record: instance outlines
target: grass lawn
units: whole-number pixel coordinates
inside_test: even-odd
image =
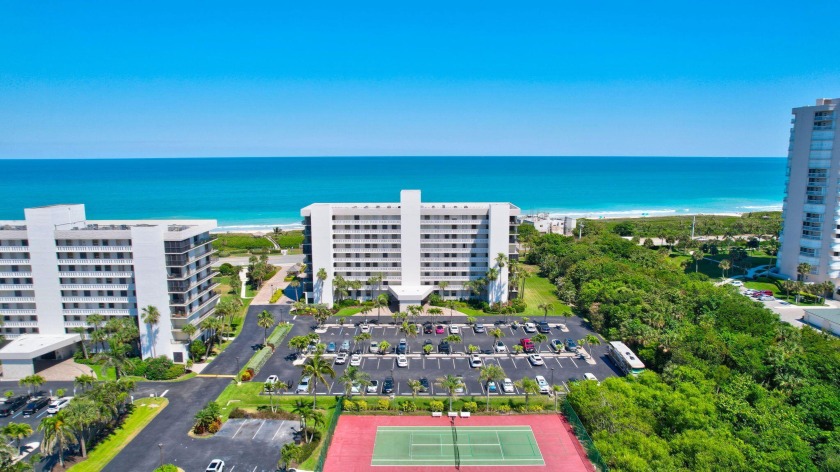
[[[553,283],[547,279],[534,274],[525,279],[525,288],[524,299],[527,306],[524,312],[517,315],[530,317],[543,316],[544,314],[543,310],[539,309],[539,305],[544,304],[550,304],[554,306],[553,310],[549,310],[548,316],[561,316],[564,314],[571,314],[571,308],[558,299],[556,295],[556,289]]]
[[[106,465],[148,425],[168,404],[168,399],[159,397],[140,399],[134,402],[134,411],[128,415],[123,424],[90,451],[86,459],[70,468],[70,470],[81,472],[89,471],[94,472],[104,469]]]
[[[333,316],[340,317],[346,317],[354,315],[360,312],[361,312],[362,308],[360,307],[346,307],[341,309]]]

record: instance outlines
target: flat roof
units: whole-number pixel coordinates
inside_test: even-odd
[[[398,299],[405,299],[403,298],[413,299],[422,298],[428,295],[434,290],[435,286],[411,285],[389,285],[388,288]]]
[[[822,318],[834,323],[840,323],[840,308],[812,308],[804,310],[806,313]]]
[[[0,350],[0,360],[9,359],[33,359],[42,355],[71,345],[81,340],[80,334],[49,335],[31,334],[25,334],[14,339],[8,344]]]

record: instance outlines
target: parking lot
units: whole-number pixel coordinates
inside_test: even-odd
[[[498,326],[504,335],[500,340],[507,346],[508,353],[494,353],[495,338],[487,333],[477,333],[457,317],[452,324],[457,326],[462,342],[451,344],[452,354],[437,353],[440,342],[450,334],[449,323],[436,323],[444,326],[444,332],[421,333],[413,337],[407,336],[392,324],[370,325],[370,340],[355,344],[353,338],[362,332],[360,326],[361,318],[355,317],[354,322],[341,325],[329,325],[318,333],[322,344],[334,343],[338,352],[343,342],[348,341],[349,351],[361,354],[361,362],[358,368],[379,383],[376,394],[382,394],[382,382],[391,375],[394,379],[394,395],[412,395],[408,380],[428,379],[429,390],[418,395],[443,395],[447,394],[436,384],[436,379],[449,375],[462,375],[466,389],[461,395],[485,395],[485,385],[479,379],[479,368],[471,368],[466,348],[472,344],[481,350],[480,357],[483,364],[497,364],[504,370],[506,376],[514,381],[527,377],[543,376],[548,382],[557,384],[582,379],[584,373],[592,373],[599,379],[621,374],[606,357],[606,346],[591,346],[591,360],[582,359],[572,352],[555,353],[548,347],[551,339],[580,339],[591,333],[579,318],[548,318],[552,330],[546,334],[549,341],[542,344],[540,353],[544,361],[544,365],[531,365],[526,354],[512,354],[513,347],[523,337],[532,337],[535,333],[525,333],[522,326],[515,328],[510,325],[494,325],[498,320],[485,318],[481,319],[487,332]],[[289,384],[293,393],[300,379],[300,367],[291,364],[294,355],[286,345],[279,349],[257,377],[257,381],[263,381],[270,375],[276,375]],[[344,386],[337,380],[349,364],[335,364],[335,352],[323,355],[332,361],[336,376],[325,385],[316,384],[316,392],[320,394],[343,394]],[[314,331],[309,319],[298,319],[292,333],[286,339],[286,343],[292,336],[305,335]],[[397,365],[397,354],[393,352],[401,339],[405,339],[407,364],[404,368]],[[370,353],[370,341],[377,342],[386,341],[392,345],[389,354]],[[434,346],[433,354],[423,354],[423,345],[428,339]],[[499,392],[490,395],[503,395]],[[565,329],[558,327],[562,323]]]

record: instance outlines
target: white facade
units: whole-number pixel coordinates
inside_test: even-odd
[[[577,223],[576,218],[566,217],[551,218],[548,214],[541,213],[537,215],[525,216],[521,218],[522,223],[534,226],[537,231],[544,234],[558,234],[566,236],[572,236]]]
[[[798,278],[797,267],[803,262],[811,265],[813,271],[805,277],[809,282],[821,282],[829,280],[840,284],[840,208],[838,204],[840,169],[840,153],[835,132],[836,108],[840,103],[840,99],[818,99],[815,106],[794,107],[788,158],[786,192],[783,210],[783,228],[780,236],[781,246],[777,262],[777,267],[781,275],[794,279]]]
[[[140,332],[140,344],[143,357],[164,355],[182,363],[187,359],[186,344],[189,340],[180,329],[188,323],[197,324],[212,313],[218,298],[212,278],[215,273],[210,266],[214,253],[209,232],[217,226],[215,220],[180,220],[92,221],[86,219],[84,205],[55,205],[25,209],[25,221],[0,221],[0,314],[4,322],[2,333],[10,339],[23,335],[64,335],[79,327],[91,329],[85,318],[96,312],[105,317],[131,317],[138,321]],[[148,325],[139,320],[143,307],[155,306],[162,316],[151,333]]]
[[[507,264],[500,267],[496,260],[499,254],[516,259],[516,231],[519,208],[509,203],[422,203],[420,190],[402,190],[399,203],[315,203],[300,210],[305,228],[304,252],[309,276],[305,289],[307,300],[332,305],[334,300],[333,281],[337,274],[347,280],[363,282],[362,289],[350,292],[350,297],[365,300],[387,291],[400,302],[400,310],[411,304],[419,304],[434,291],[446,299],[465,299],[473,296],[465,282],[486,277],[492,267],[498,274],[495,281],[489,283],[485,291],[487,302],[506,302],[509,297]],[[382,275],[382,285],[371,283],[371,279]],[[322,268],[327,277],[322,280],[318,275]],[[445,281],[448,285],[443,291],[438,284]]]

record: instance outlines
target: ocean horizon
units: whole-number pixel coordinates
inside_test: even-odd
[[[508,201],[520,207],[523,214],[542,213],[580,217],[661,216],[687,214],[739,214],[748,212],[781,210],[784,188],[786,159],[770,157],[618,157],[464,156],[459,157],[379,156],[374,157],[184,158],[115,159],[0,159],[4,170],[0,176],[0,220],[23,219],[23,208],[60,203],[85,203],[89,219],[216,218],[220,231],[249,231],[299,227],[299,209],[314,202],[349,202],[374,203],[398,201],[400,189],[421,189],[424,201]]]

